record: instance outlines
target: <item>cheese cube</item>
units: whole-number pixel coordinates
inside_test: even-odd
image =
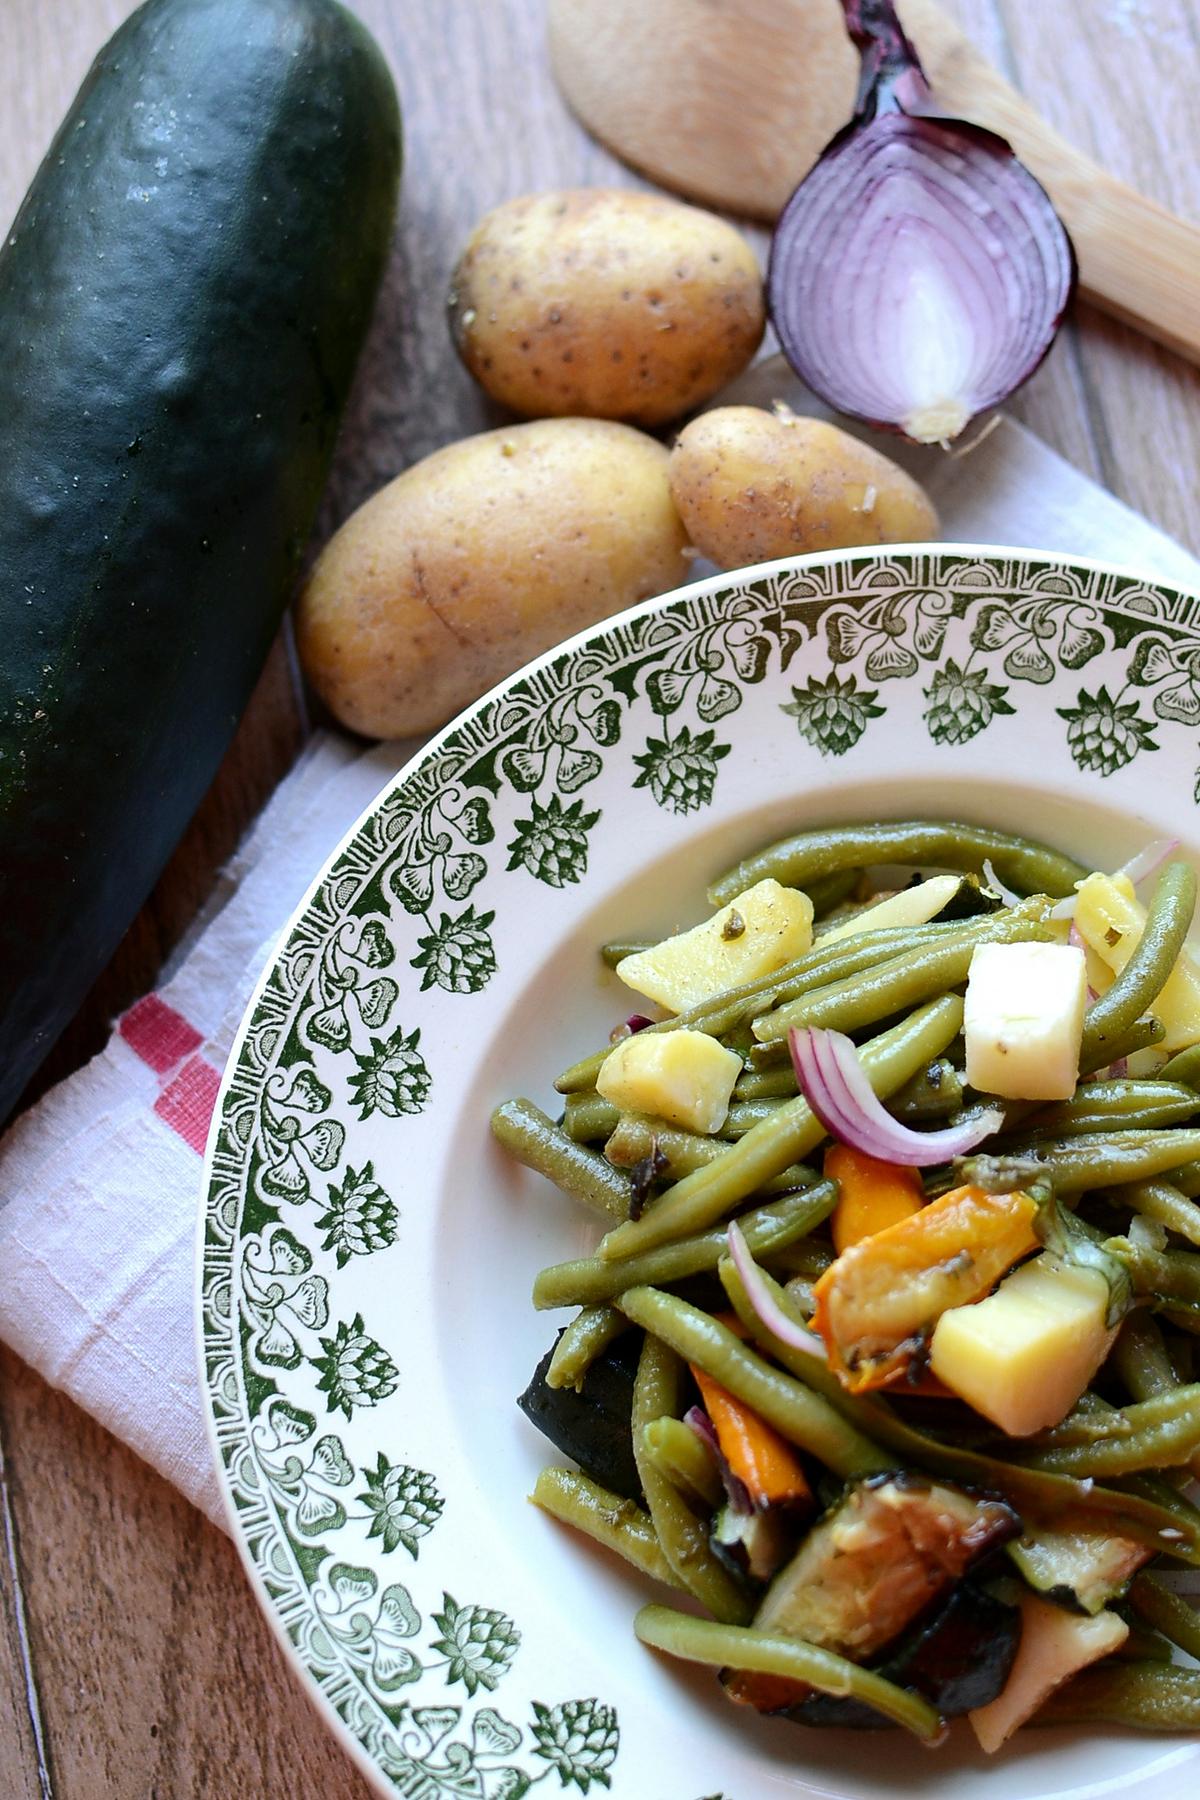
[[[971,959],[964,1009],[967,1081],[978,1090],[1004,1097],[1051,1100],[1070,1098],[1076,1088],[1087,991],[1084,951],[1076,946],[1037,942],[980,944]]]
[[[994,1293],[979,1301],[942,1312],[931,1339],[930,1365],[934,1375],[975,1409],[1011,1436],[1024,1436],[1059,1423],[1071,1409],[1106,1356],[1114,1335],[1105,1322],[1109,1298],[1108,1286],[1099,1270],[1063,1265],[1042,1253],[1007,1276]]]
[[[1090,1617],[1077,1615],[1027,1592],[1020,1595],[1021,1635],[1016,1657],[1003,1690],[993,1701],[969,1712],[969,1720],[982,1749],[993,1754],[1020,1725],[1030,1718],[1053,1691],[1081,1669],[1122,1647],[1130,1632],[1127,1624],[1117,1614],[1103,1610]]]
[[[1074,921],[1088,949],[1115,976],[1123,970],[1141,938],[1147,915],[1127,877],[1095,873],[1078,886]],[[1185,948],[1150,1010],[1161,1020],[1166,1030],[1162,1048],[1170,1053],[1200,1041],[1200,970],[1192,953]],[[1110,982],[1098,980],[1094,985],[1104,992]]]
[[[730,988],[772,972],[811,948],[813,908],[808,895],[768,878],[755,884],[702,924],[622,959],[615,971],[627,985],[673,1012],[680,1013]]]
[[[602,1063],[597,1081],[597,1092],[623,1111],[655,1114],[682,1128],[705,1134],[715,1133],[725,1121],[733,1087],[742,1069],[741,1057],[702,1032],[682,1029],[659,1033],[640,1032],[619,1042]]]

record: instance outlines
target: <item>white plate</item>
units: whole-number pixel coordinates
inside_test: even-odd
[[[594,953],[605,937],[667,930],[704,916],[704,883],[745,851],[807,823],[934,814],[1040,835],[1091,862],[1114,863],[1167,832],[1200,850],[1195,799],[1200,718],[1200,620],[1195,599],[1104,567],[1012,551],[919,547],[812,557],[719,577],[621,616],[532,665],[460,717],[369,808],[310,891],[254,997],[226,1073],[210,1143],[200,1325],[213,1440],[243,1556],[271,1622],[341,1739],[382,1792],[422,1800],[610,1789],[615,1800],[760,1800],[776,1793],[1007,1800],[1117,1792],[1176,1800],[1200,1780],[1196,1743],[1113,1732],[1030,1731],[989,1762],[962,1729],[935,1755],[892,1733],[809,1732],[728,1706],[708,1674],[672,1664],[636,1644],[630,1622],[649,1585],[530,1507],[524,1499],[548,1449],[513,1404],[561,1319],[532,1312],[527,1295],[537,1267],[583,1250],[596,1236],[591,1221],[495,1151],[486,1123],[495,1102],[522,1093],[549,1107],[556,1070],[604,1041],[629,999]]]

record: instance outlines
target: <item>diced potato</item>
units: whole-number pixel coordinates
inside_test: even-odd
[[[1093,873],[1078,887],[1074,921],[1087,946],[1115,977],[1124,969],[1139,941],[1146,922],[1146,910],[1137,899],[1132,884],[1125,876]],[[1192,953],[1185,949],[1151,1009],[1162,1022],[1166,1033],[1162,1048],[1171,1053],[1200,1040],[1200,967]]]
[[[683,1128],[708,1135],[718,1130],[725,1120],[733,1087],[743,1066],[740,1057],[703,1032],[682,1029],[660,1033],[637,1033],[618,1043],[603,1062],[596,1084],[599,1094],[623,1111],[655,1114]]]
[[[1063,1265],[1043,1253],[1012,1272],[989,1297],[943,1312],[933,1332],[930,1361],[933,1372],[947,1386],[1011,1436],[1024,1436],[1060,1422],[1069,1412],[1106,1356],[1114,1334],[1104,1323],[1110,1294],[1100,1271]]]
[[[1037,942],[980,944],[972,956],[964,1006],[964,1032],[967,1081],[978,1090],[1005,1097],[1050,1100],[1071,1098],[1076,1086],[1087,994],[1085,957],[1080,947]]]
[[[944,875],[934,877],[890,895],[852,915],[827,931],[822,931],[820,941],[822,946],[864,931],[893,926],[914,926],[923,924],[934,918],[950,901],[962,885],[962,876]]]
[[[1030,1593],[1021,1593],[1022,1630],[1020,1644],[1005,1687],[995,1700],[970,1712],[968,1717],[983,1750],[994,1753],[1020,1725],[1029,1719],[1053,1691],[1081,1669],[1120,1648],[1128,1636],[1128,1625],[1115,1614],[1104,1610],[1090,1617],[1069,1612]]]
[[[808,895],[768,878],[760,881],[700,925],[626,957],[616,966],[616,973],[630,987],[673,1012],[679,1013],[732,987],[771,973],[811,948],[813,908]]]

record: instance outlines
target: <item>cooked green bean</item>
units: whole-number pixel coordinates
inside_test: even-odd
[[[1035,1725],[1109,1723],[1147,1731],[1182,1732],[1200,1729],[1200,1670],[1149,1664],[1104,1662],[1077,1675],[1042,1704],[1030,1722]]]
[[[627,956],[642,952],[653,947],[656,940],[650,939],[611,941],[606,943],[601,947],[600,954],[603,961],[608,967],[613,968]]]
[[[1042,893],[1065,898],[1089,872],[1086,867],[1036,841],[974,825],[936,821],[905,821],[819,828],[784,839],[747,858],[716,880],[707,893],[713,907],[721,906],[761,879],[773,877],[785,885],[806,887],[816,879],[850,868],[894,865],[944,868],[979,873],[988,859],[1004,884],[1031,894]]]
[[[629,1168],[653,1154],[656,1147],[668,1164],[663,1173],[673,1181],[723,1156],[728,1148],[726,1140],[685,1131],[644,1115],[625,1114],[606,1144],[604,1154],[617,1168]],[[812,1186],[820,1179],[817,1173],[806,1164],[792,1164],[755,1191],[763,1195],[788,1193]]]
[[[586,1143],[607,1138],[619,1123],[619,1108],[593,1091],[573,1093],[566,1095],[562,1128],[575,1143]]]
[[[859,1435],[867,1437],[883,1455],[891,1454],[893,1467],[916,1468],[971,1486],[1006,1494],[1020,1510],[1048,1522],[1067,1509],[1096,1515],[1110,1529],[1161,1552],[1169,1543],[1172,1553],[1192,1565],[1200,1565],[1200,1520],[1192,1521],[1186,1509],[1167,1506],[1136,1493],[1018,1464],[941,1442],[901,1421],[884,1400],[848,1395],[823,1358],[781,1342],[758,1318],[729,1259],[723,1260],[717,1271],[735,1312],[752,1337],[783,1366],[829,1403]],[[770,1292],[786,1309],[788,1301],[764,1273]]]
[[[543,1268],[534,1280],[533,1303],[540,1310],[564,1306],[591,1305],[615,1300],[629,1286],[661,1286],[715,1268],[727,1249],[726,1231],[722,1228],[661,1244],[624,1261],[614,1262],[595,1257],[579,1259]],[[768,1255],[810,1232],[833,1212],[838,1190],[835,1182],[821,1182],[811,1188],[788,1195],[743,1215],[739,1221],[744,1235],[756,1255]]]
[[[704,1230],[821,1141],[827,1134],[803,1098],[781,1104],[774,1116],[734,1143],[724,1156],[692,1173],[662,1196],[652,1211],[609,1232],[597,1250],[606,1260],[631,1256],[676,1238]],[[943,1049],[962,1026],[962,1000],[954,995],[926,1005],[863,1047],[860,1060],[874,1091],[885,1099]]]
[[[798,1275],[814,1278],[819,1277],[834,1260],[835,1254],[833,1247],[826,1243],[809,1239],[800,1239],[789,1245],[755,1253],[761,1258],[788,1275]]]
[[[656,1033],[683,1028],[699,1030],[724,1038],[750,1017],[796,995],[871,966],[905,949],[943,938],[962,929],[962,925],[933,923],[920,927],[882,927],[845,937],[825,946],[819,942],[801,956],[777,970],[720,993],[680,1013],[652,1023],[644,1029]],[[613,1046],[607,1045],[564,1071],[555,1082],[556,1090],[565,1094],[594,1088],[599,1070]]]
[[[1160,1327],[1149,1312],[1139,1309],[1128,1314],[1123,1322],[1110,1354],[1112,1366],[1135,1400],[1146,1400],[1173,1391],[1178,1384],[1178,1377],[1170,1361]]]
[[[1166,1300],[1177,1300],[1193,1306],[1200,1306],[1200,1256],[1193,1252],[1170,1250],[1157,1251],[1123,1236],[1108,1239],[1105,1247],[1117,1255],[1129,1274],[1136,1293]]]
[[[612,1219],[628,1219],[630,1197],[629,1182],[601,1156],[574,1141],[529,1100],[512,1099],[497,1106],[491,1116],[491,1129],[498,1142],[521,1163],[548,1178],[565,1192]]]
[[[976,924],[962,926],[945,940],[920,945],[873,967],[819,987],[753,1020],[753,1030],[760,1044],[782,1042],[793,1027],[820,1026],[849,1032],[873,1024],[965,982],[976,947],[982,944],[1053,940],[1054,925],[1036,916],[1035,908],[1046,903],[1025,902],[1025,913],[1016,908],[983,918]]]
[[[972,1181],[987,1187],[1017,1179],[1017,1183],[1047,1177],[1061,1195],[1142,1181],[1176,1168],[1200,1155],[1200,1130],[1179,1128],[1171,1130],[1085,1134],[1075,1137],[1031,1140],[1026,1144],[1007,1146],[1003,1154],[981,1154],[963,1158],[951,1172],[950,1186]]]
[[[791,1441],[846,1479],[892,1470],[895,1461],[843,1417],[823,1397],[788,1374],[770,1366],[718,1320],[674,1296],[641,1285],[621,1294],[618,1304],[626,1315],[740,1398]]]
[[[1112,1414],[1107,1420],[1072,1420],[1039,1435],[1038,1442],[1050,1441],[1047,1449],[1019,1450],[1022,1466],[1086,1479],[1184,1465],[1200,1450],[1200,1389],[1189,1387],[1176,1390],[1176,1394],[1136,1403]]]
[[[631,1420],[633,1452],[653,1527],[661,1549],[676,1577],[716,1618],[728,1623],[743,1623],[754,1609],[746,1594],[716,1558],[709,1545],[708,1530],[674,1485],[646,1454],[642,1436],[646,1426],[665,1415],[676,1416],[682,1404],[684,1368],[678,1355],[660,1339],[649,1334],[644,1339],[633,1389]]]
[[[662,1552],[649,1515],[635,1502],[607,1490],[578,1471],[549,1466],[540,1472],[529,1499],[540,1509],[589,1536],[653,1578],[675,1587],[682,1587]]]
[[[1172,1172],[1171,1185],[1186,1198],[1200,1198],[1200,1159],[1180,1166]]]
[[[838,1655],[797,1639],[773,1636],[751,1629],[717,1624],[658,1605],[646,1605],[639,1611],[633,1624],[640,1641],[683,1660],[786,1678],[829,1694],[857,1699],[930,1745],[941,1741],[947,1728],[934,1708],[918,1695]]]
[[[584,1306],[560,1334],[545,1376],[547,1386],[553,1389],[579,1388],[588,1370],[596,1359],[627,1327],[628,1322],[620,1312],[604,1303]]]
[[[1200,1385],[1188,1384],[1117,1409],[1091,1396],[1097,1403],[1093,1406],[1080,1406],[1055,1426],[1049,1427],[1021,1443],[1021,1451],[1027,1446],[1035,1455],[1044,1448],[1077,1447],[1098,1444],[1124,1444],[1163,1424],[1181,1420],[1200,1434]]]
[[[734,1100],[745,1101],[767,1098],[793,1098],[798,1090],[794,1071],[790,1064],[766,1070],[745,1070],[735,1083]]]
[[[1166,1062],[1158,1072],[1159,1079],[1182,1083],[1200,1091],[1200,1043],[1196,1043],[1177,1053]]]
[[[1160,874],[1139,941],[1125,966],[1106,993],[1093,1002],[1085,1016],[1082,1055],[1086,1057],[1113,1044],[1145,1012],[1149,1010],[1166,983],[1185,944],[1195,908],[1197,884],[1193,869],[1178,861],[1171,864]]]
[[[1134,1578],[1128,1597],[1137,1612],[1174,1644],[1200,1662],[1200,1613],[1152,1575],[1143,1571]]]
[[[1151,1662],[1161,1666],[1173,1664],[1173,1651],[1171,1642],[1154,1630],[1142,1624],[1135,1616],[1127,1616],[1133,1611],[1132,1607],[1122,1605],[1116,1609],[1125,1620],[1128,1628],[1128,1635],[1125,1641],[1108,1654],[1118,1662]]]
[[[1200,1247],[1200,1207],[1182,1195],[1173,1183],[1148,1181],[1111,1190],[1109,1198],[1128,1207],[1140,1216],[1160,1224]]]
[[[711,1451],[681,1418],[665,1416],[646,1425],[642,1433],[645,1455],[673,1484],[713,1511],[725,1496],[721,1476]]]
[[[830,875],[817,878],[807,884],[806,891],[813,905],[815,921],[819,923],[857,892],[863,879],[861,871],[856,868],[847,868]]]
[[[1200,1096],[1184,1085],[1156,1079],[1124,1079],[1092,1082],[1079,1087],[1071,1100],[1040,1108],[1024,1125],[1031,1135],[1075,1134],[1106,1129],[1148,1129],[1182,1122],[1200,1112]]]
[[[1165,1027],[1157,1017],[1147,1016],[1134,1021],[1126,1033],[1111,1044],[1104,1044],[1081,1050],[1079,1069],[1081,1079],[1108,1065],[1128,1058],[1143,1050],[1160,1044],[1165,1036]]]
[[[945,1119],[964,1104],[965,1082],[963,1073],[944,1057],[932,1061],[891,1097],[887,1104],[889,1112],[904,1122]]]

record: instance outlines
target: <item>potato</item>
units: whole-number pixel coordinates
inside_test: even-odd
[[[626,425],[585,419],[559,419],[511,427],[454,442],[406,470],[353,514],[324,548],[298,604],[297,633],[301,661],[314,687],[341,723],[368,736],[405,736],[432,730],[528,659],[615,611],[676,586],[687,574],[686,535],[669,495],[666,449]]]
[[[708,412],[686,425],[669,458],[671,491],[695,547],[718,566],[730,569],[808,551],[936,538],[939,529],[936,511],[920,486],[889,459],[830,424],[797,415],[782,407],[774,413],[750,406],[733,406]]]
[[[524,416],[580,415],[617,419],[649,426],[680,417],[745,368],[763,336],[765,312],[761,278],[753,251],[738,231],[715,216],[664,197],[621,190],[579,189],[515,199],[489,213],[474,230],[451,280],[449,315],[454,340],[465,365],[493,398]]]

